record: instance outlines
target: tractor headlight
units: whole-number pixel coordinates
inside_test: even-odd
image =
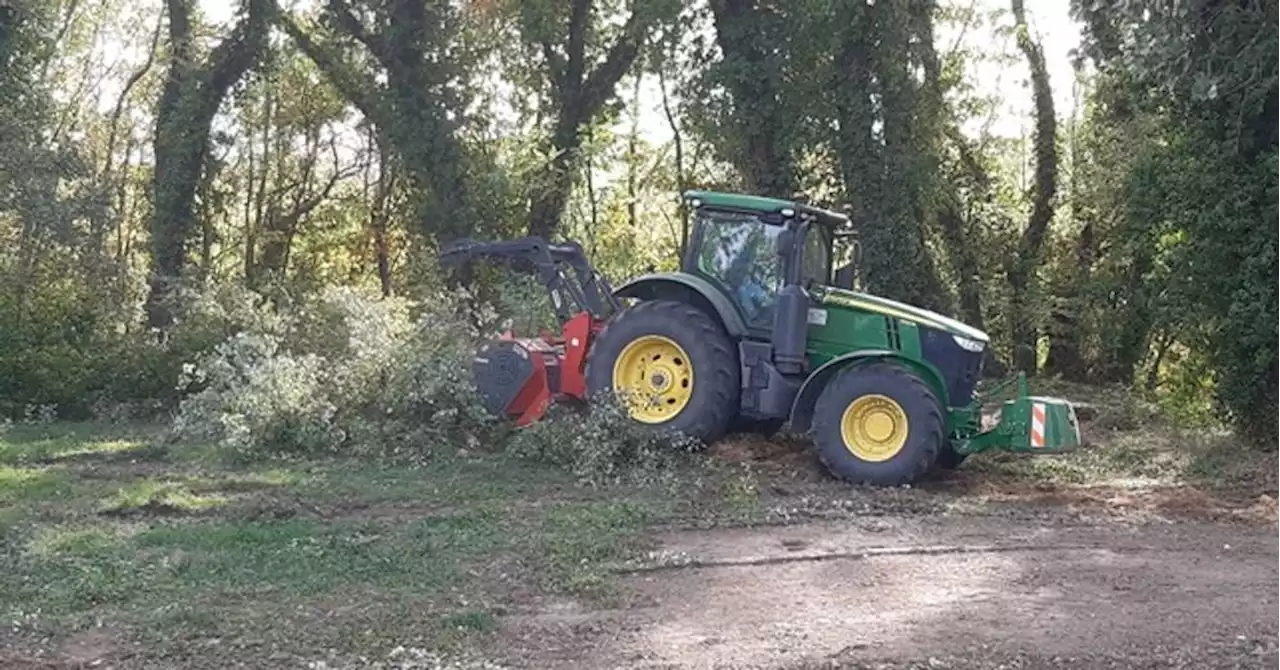
[[[983,351],[985,344],[978,340],[967,338],[957,335],[953,335],[954,340],[958,346],[967,351],[977,353]]]

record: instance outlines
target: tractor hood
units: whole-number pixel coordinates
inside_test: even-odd
[[[988,334],[959,321],[925,309],[880,297],[833,287],[823,287],[819,299],[822,304],[827,306],[857,309],[893,317],[984,343],[989,343]]]

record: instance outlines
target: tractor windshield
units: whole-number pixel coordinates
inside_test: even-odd
[[[719,282],[741,307],[749,323],[756,326],[767,326],[772,323],[774,302],[783,278],[781,260],[777,252],[777,237],[783,230],[782,226],[767,224],[754,214],[728,211],[702,210],[698,214],[701,239],[696,256],[698,270],[704,275]]]

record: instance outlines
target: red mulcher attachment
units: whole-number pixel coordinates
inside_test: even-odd
[[[561,335],[545,334],[536,338],[516,338],[509,332],[480,346],[473,363],[473,376],[486,408],[495,414],[512,418],[519,427],[542,418],[553,400],[564,398],[586,400],[585,365],[591,339],[603,326],[604,322],[620,306],[608,283],[590,264],[578,243],[550,244],[538,236],[502,242],[455,241],[441,252],[441,262],[458,266],[479,258],[505,262],[536,273],[548,289],[562,331]],[[563,271],[564,265],[573,270],[572,277]]]

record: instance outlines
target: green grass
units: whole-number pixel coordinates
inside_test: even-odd
[[[141,457],[145,458],[154,457],[159,450],[156,441],[162,433],[160,429],[147,425],[105,426],[87,423],[59,423],[46,425],[40,424],[11,426],[0,434],[0,464],[14,465],[92,459],[103,461],[124,461]]]
[[[209,641],[306,653],[330,648],[343,653],[383,653],[399,644],[446,647],[479,643],[496,631],[501,613],[519,606],[511,592],[601,598],[610,595],[610,566],[648,547],[645,529],[679,511],[666,493],[633,489],[594,490],[579,487],[563,472],[498,455],[478,457],[443,456],[415,466],[348,460],[229,463],[198,447],[164,446],[162,433],[148,427],[97,428],[79,423],[15,428],[0,436],[0,614],[19,623],[13,634],[34,649],[87,627],[106,626],[143,643],[147,653],[181,664],[190,650]]]
[[[328,653],[381,655],[399,645],[438,649],[480,647],[492,643],[505,613],[530,607],[546,596],[569,596],[600,604],[618,603],[613,568],[653,550],[651,530],[666,524],[753,524],[810,513],[857,516],[871,509],[893,513],[929,513],[954,501],[997,505],[946,487],[882,491],[853,490],[816,473],[810,459],[781,458],[776,464],[693,466],[669,486],[584,488],[563,471],[498,454],[441,455],[415,465],[347,459],[228,462],[207,448],[168,445],[155,427],[17,426],[0,435],[0,614],[8,624],[8,648],[57,655],[59,643],[79,631],[105,629],[137,646],[137,662],[171,666],[208,665],[208,648],[273,667],[272,654],[311,660]],[[1251,452],[1225,435],[1181,432],[1152,423],[1137,430],[1115,430],[1116,418],[1093,434],[1095,446],[1058,458],[980,454],[966,461],[961,481],[1066,486],[1190,486],[1243,492],[1275,491],[1275,453]]]

